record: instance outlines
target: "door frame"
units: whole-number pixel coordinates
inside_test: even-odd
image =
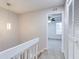
[[[64,11],[54,11],[50,13],[47,13],[47,21],[48,21],[48,16],[49,14],[61,14],[62,15],[62,31],[63,31],[62,34],[61,52],[64,53]],[[48,25],[47,25],[47,33],[48,33]],[[48,42],[48,39],[47,42]],[[48,24],[48,23],[47,23]]]
[[[67,4],[68,11],[67,9],[68,13],[67,11],[68,15],[67,13],[68,17],[67,20],[68,18],[68,24],[69,22],[69,8],[72,3],[72,28],[73,26],[72,30],[73,32],[71,38],[72,36],[73,46],[73,59],[74,59],[74,0],[69,0]],[[69,59],[69,47],[66,49],[68,49],[67,52],[68,53],[67,56],[68,54],[67,58]]]

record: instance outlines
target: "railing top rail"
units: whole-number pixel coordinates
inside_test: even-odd
[[[29,41],[24,43],[12,48],[8,49],[4,51],[0,52],[0,59],[9,59],[14,56],[20,53],[24,50],[26,50],[33,46],[34,45],[35,45],[39,42],[39,38],[34,38],[36,39],[33,39]]]

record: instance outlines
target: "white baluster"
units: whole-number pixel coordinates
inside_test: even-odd
[[[27,50],[25,50],[24,53],[24,59],[27,59]]]
[[[36,58],[34,59],[38,59],[38,44],[36,44]]]
[[[38,59],[37,58],[38,45],[37,45],[39,41],[38,39],[34,39],[34,40],[29,41],[14,47],[1,52],[0,53],[0,59]],[[35,57],[36,58],[34,58],[34,57]]]

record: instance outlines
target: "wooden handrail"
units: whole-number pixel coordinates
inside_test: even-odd
[[[24,53],[26,52],[24,51],[29,51],[33,49],[34,50],[35,49],[36,52],[34,53],[37,53],[38,44],[39,40],[39,38],[34,38],[36,39],[33,39],[29,41],[24,43],[12,48],[8,49],[4,51],[0,52],[0,59],[16,59],[16,56],[18,55],[20,57],[17,57],[19,59],[21,59],[21,55]],[[31,52],[29,52],[25,54],[29,55],[28,54],[31,55],[29,53]],[[31,56],[27,56],[29,57]],[[34,49],[33,48],[34,46]]]

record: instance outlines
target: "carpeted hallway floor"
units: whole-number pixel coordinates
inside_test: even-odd
[[[46,51],[38,58],[41,59],[64,59],[64,55],[59,51]]]
[[[54,50],[61,51],[61,40],[53,39],[49,39],[48,42],[48,49],[53,51]]]
[[[48,49],[49,47],[48,51],[45,51],[44,53],[40,55],[39,59],[64,59],[64,56],[62,52],[61,51],[61,40],[53,40],[49,39],[48,42],[48,47],[49,45]]]

